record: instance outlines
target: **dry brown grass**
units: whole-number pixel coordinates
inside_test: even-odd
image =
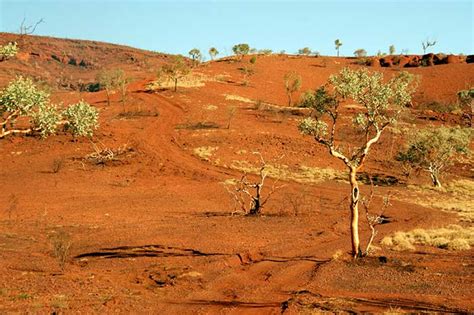
[[[329,180],[339,180],[343,181],[347,178],[346,173],[329,168],[322,168],[302,166],[298,169],[291,169],[289,166],[281,164],[267,164],[266,169],[270,178],[277,178],[286,181],[293,181],[301,183],[320,183]],[[259,168],[246,161],[234,160],[229,167],[244,172],[252,174],[258,174]]]
[[[407,232],[397,232],[392,236],[388,236],[382,239],[382,245],[388,246],[395,250],[403,251],[408,250],[415,250],[415,245],[431,246],[434,247],[451,250],[469,250],[474,244],[474,227],[464,227],[457,225],[450,225],[444,228],[434,229],[417,229]]]
[[[472,223],[474,222],[474,209],[473,205],[474,195],[474,181],[466,179],[462,179],[460,180],[455,180],[448,183],[442,188],[437,188],[430,186],[408,186],[410,190],[417,193],[415,198],[407,195],[404,201],[413,202],[415,199],[415,203],[426,207],[430,207],[456,213],[460,216],[460,221]]]
[[[256,102],[252,100],[238,95],[226,94],[224,94],[225,98],[225,100],[230,100],[242,102],[247,103],[254,103]]]
[[[195,148],[194,147],[193,154],[196,156],[205,161],[209,161],[210,158],[213,154],[218,148],[219,147],[204,146]]]

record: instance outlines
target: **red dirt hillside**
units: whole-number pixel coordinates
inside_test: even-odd
[[[417,243],[414,250],[397,250],[380,241],[399,232],[457,229],[457,235],[472,234],[474,186],[473,157],[458,161],[443,179],[446,188],[436,190],[429,187],[429,176],[423,172],[407,177],[401,164],[393,158],[406,141],[407,131],[433,125],[465,125],[462,110],[444,110],[456,103],[456,92],[474,85],[474,64],[460,63],[415,68],[385,67],[367,69],[382,72],[388,78],[403,69],[419,76],[419,85],[409,112],[374,147],[361,172],[361,194],[370,193],[369,176],[375,182],[374,212],[380,207],[384,196],[390,193],[392,200],[385,212],[386,222],[377,227],[374,252],[364,259],[354,260],[350,257],[349,215],[347,198],[350,192],[343,164],[310,138],[300,134],[297,127],[303,111],[287,105],[283,76],[293,70],[302,76],[302,88],[294,97],[295,101],[306,90],[315,89],[344,67],[360,67],[353,58],[258,55],[254,66],[245,59],[224,58],[196,66],[175,92],[167,88],[149,89],[159,67],[173,57],[112,44],[34,36],[29,36],[18,57],[0,63],[0,89],[18,75],[33,77],[37,82],[46,81],[51,88],[53,102],[66,105],[83,99],[100,110],[100,127],[92,138],[75,138],[63,132],[44,140],[33,136],[0,138],[0,181],[3,189],[0,199],[0,313],[51,313],[288,314],[328,312],[410,312],[473,313],[472,294],[474,287],[473,249],[458,250]],[[267,192],[278,177],[277,189],[259,217],[243,216],[235,213],[234,202],[223,185],[241,177],[244,171],[252,172],[259,163],[253,151],[259,151],[277,175],[267,178]],[[112,95],[112,104],[108,107],[105,92],[86,92],[79,89],[78,82],[95,83],[97,73],[102,69],[122,69],[132,78],[124,107],[117,92]],[[354,106],[346,103],[340,114],[348,125]],[[364,243],[370,234],[361,208],[361,237]],[[359,135],[350,131],[339,140],[343,146]],[[0,33],[0,45],[15,39],[15,35]],[[112,152],[111,159],[98,161],[97,153]],[[241,67],[252,67],[254,74],[244,78]],[[61,254],[60,246],[70,248]]]

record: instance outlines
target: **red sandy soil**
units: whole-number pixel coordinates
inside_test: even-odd
[[[283,87],[283,75],[292,69],[303,77],[302,91],[316,88],[344,66],[355,67],[353,59],[278,55],[259,56],[248,85],[241,85],[242,76],[238,69],[249,61],[221,60],[200,65],[194,72],[218,79],[204,82],[205,86],[150,92],[144,88],[154,78],[153,71],[169,58],[163,55],[109,44],[28,36],[28,44],[19,58],[0,63],[0,87],[20,73],[55,84],[53,78],[66,77],[68,82],[93,82],[99,69],[121,67],[136,80],[130,86],[127,104],[123,109],[117,93],[108,107],[104,91],[92,93],[53,89],[53,99],[67,104],[83,99],[100,109],[100,128],[92,139],[74,139],[65,133],[42,140],[35,137],[12,137],[0,140],[2,194],[0,200],[0,313],[70,313],[263,314],[328,312],[473,312],[473,250],[455,252],[420,246],[413,252],[397,252],[381,246],[372,257],[356,261],[350,258],[349,214],[347,206],[348,184],[341,181],[327,181],[315,184],[302,184],[286,180],[284,188],[276,192],[259,217],[232,215],[233,203],[221,183],[242,173],[229,167],[234,160],[256,161],[250,152],[259,150],[269,162],[283,155],[279,163],[294,169],[302,165],[343,170],[343,165],[310,139],[299,134],[296,126],[301,116],[255,109],[254,104],[226,99],[226,94],[283,106],[288,102]],[[375,242],[378,247],[382,237],[396,231],[447,226],[450,222],[460,224],[458,215],[415,204],[416,192],[409,192],[399,164],[392,158],[403,140],[401,135],[386,133],[372,152],[363,171],[371,175],[393,176],[397,183],[389,187],[377,187],[377,196],[390,190],[400,195],[413,194],[413,203],[395,200],[385,214],[393,220],[380,226]],[[415,97],[412,123],[418,125],[460,123],[460,115],[443,115],[415,110],[425,102],[451,103],[456,101],[456,92],[474,84],[474,64],[449,64],[422,68],[403,69],[422,77]],[[128,151],[116,161],[100,165],[89,164],[83,157],[94,151],[92,143],[109,148],[128,147]],[[53,253],[51,238],[59,233],[68,233],[72,245],[63,271]],[[50,58],[66,50],[72,58],[93,61],[95,65],[90,69],[64,64]],[[447,178],[474,178],[472,165],[459,164]],[[193,149],[202,146],[217,147],[207,162],[193,155]],[[178,127],[211,121],[219,128],[196,130]],[[230,106],[237,107],[230,128],[226,128]],[[290,201],[296,198],[303,201],[296,214]],[[377,68],[389,77],[401,69]],[[411,183],[427,184],[428,178],[410,178]],[[362,237],[365,241],[370,233],[361,221]],[[12,34],[0,34],[0,43],[11,40]],[[132,54],[137,62],[126,63],[127,54]],[[53,164],[60,165],[55,173]]]

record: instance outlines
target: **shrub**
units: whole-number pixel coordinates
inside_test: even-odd
[[[364,49],[358,49],[354,51],[354,55],[359,58],[362,58],[367,56],[367,51]]]
[[[309,47],[305,47],[298,50],[298,52],[299,55],[304,55],[309,56],[312,52],[310,48]]]
[[[63,113],[64,116],[67,121],[65,125],[66,130],[70,130],[74,136],[86,136],[91,137],[93,133],[99,126],[98,121],[98,112],[96,108],[83,101],[77,103],[69,106]]]
[[[18,53],[19,49],[16,42],[11,42],[4,46],[0,46],[0,61],[8,60],[9,59],[13,57]]]
[[[465,128],[459,128],[440,127],[436,128],[430,128],[423,130],[417,130],[411,137],[405,150],[399,152],[396,160],[409,164],[410,166],[428,171],[430,174],[432,182],[435,187],[442,187],[439,178],[441,173],[445,171],[448,166],[452,165],[460,154],[468,154],[472,130]]]

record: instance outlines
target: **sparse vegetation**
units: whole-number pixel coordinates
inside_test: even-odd
[[[163,80],[168,81],[172,81],[174,84],[174,91],[177,92],[178,81],[189,74],[190,70],[183,57],[179,56],[176,56],[172,63],[164,65],[159,69],[158,74],[158,82],[162,82]]]
[[[1,128],[0,138],[10,135],[17,134],[22,134],[26,135],[36,133],[45,138],[55,133],[58,127],[62,125],[76,136],[92,136],[94,130],[98,128],[98,113],[96,109],[84,101],[71,105],[61,112],[57,106],[49,103],[49,94],[38,89],[31,80],[19,77],[11,82],[4,90],[0,92],[0,112],[2,121],[0,122]],[[16,121],[21,117],[30,117],[30,124],[24,127],[16,126]]]
[[[217,150],[218,148],[216,147],[205,146],[201,147],[198,147],[193,150],[194,155],[205,161],[209,161],[209,158],[212,156],[213,152]]]
[[[193,65],[196,65],[200,63],[202,59],[202,55],[199,49],[196,48],[192,48],[188,53],[190,56],[193,62]]]
[[[214,59],[219,53],[219,52],[215,47],[211,47],[209,50],[209,53],[211,60],[215,60]]]
[[[396,51],[396,49],[394,45],[390,45],[389,48],[389,53],[390,55],[394,55]]]
[[[309,47],[305,47],[303,48],[302,48],[298,50],[298,54],[301,55],[309,56],[312,52],[310,48]]]
[[[469,127],[473,127],[474,123],[473,124],[474,112],[474,88],[471,88],[466,90],[462,90],[457,93],[458,101],[460,105],[461,109],[463,109],[464,113],[464,114],[467,118],[469,122]]]
[[[354,51],[354,55],[358,58],[365,58],[367,55],[367,51],[364,49],[358,49]]]
[[[427,38],[426,40],[422,42],[423,53],[426,54],[426,50],[430,47],[434,46],[437,42],[436,40],[432,41],[429,41]]]
[[[383,75],[379,73],[371,73],[365,69],[353,70],[345,68],[338,74],[330,76],[328,83],[333,87],[333,91],[329,91],[326,85],[316,90],[313,106],[315,116],[306,118],[300,123],[299,128],[302,133],[313,137],[317,143],[324,145],[331,155],[341,160],[346,166],[349,172],[349,180],[351,187],[350,201],[352,253],[354,257],[361,257],[363,253],[360,248],[359,231],[359,213],[358,206],[360,198],[360,191],[357,179],[357,173],[367,157],[371,148],[379,139],[385,129],[396,120],[398,114],[411,100],[411,96],[414,91],[412,84],[413,76],[404,72],[387,82],[383,82]],[[354,113],[353,120],[354,125],[352,128],[359,129],[364,136],[360,145],[356,146],[345,152],[337,142],[336,133],[336,127],[339,120],[339,106],[341,102],[350,98],[361,106],[361,111]],[[330,125],[325,121],[330,120]]]
[[[72,243],[70,235],[63,231],[58,231],[51,235],[50,239],[53,252],[53,256],[55,257],[61,270],[64,271],[65,265],[69,255],[69,251]]]
[[[110,107],[111,102],[110,99],[111,94],[118,88],[124,85],[126,81],[123,70],[119,69],[113,70],[104,70],[98,73],[97,80],[101,88],[105,89],[107,97],[107,103]],[[124,100],[123,96],[122,98],[123,102]]]
[[[250,50],[250,49],[249,45],[245,43],[240,43],[242,44],[238,44],[234,45],[232,49],[235,55],[237,55],[240,61],[243,57],[243,56],[248,54]]]
[[[295,72],[293,71],[285,74],[284,79],[284,84],[286,93],[288,97],[288,106],[292,106],[292,95],[301,88],[302,80],[301,76]]]
[[[263,192],[266,177],[269,175],[266,169],[267,165],[261,154],[257,152],[252,153],[260,156],[260,164],[258,172],[259,177],[259,181],[249,181],[248,176],[245,172],[239,180],[230,180],[223,184],[227,191],[232,197],[236,205],[240,206],[240,211],[246,215],[260,215],[267,202],[277,189],[282,188],[276,186],[279,180],[275,180],[269,192],[264,197]]]
[[[0,46],[0,62],[10,59],[16,56],[19,50],[19,49],[16,42],[11,42],[6,45],[2,46]]]
[[[424,170],[429,172],[434,187],[441,187],[440,176],[447,168],[455,162],[457,157],[462,154],[468,154],[470,141],[472,134],[471,129],[440,127],[414,131],[406,149],[398,153],[397,160],[406,163],[415,168]]]
[[[335,44],[335,48],[337,52],[337,56],[339,57],[340,49],[340,47],[344,44],[338,39],[336,39],[334,43]]]
[[[393,236],[388,236],[382,239],[381,244],[389,247],[395,250],[401,251],[410,250],[415,250],[415,245],[429,246],[456,251],[457,250],[469,250],[474,244],[474,227],[464,227],[457,225],[450,225],[444,228],[434,229],[415,229],[409,232],[396,232]]]

